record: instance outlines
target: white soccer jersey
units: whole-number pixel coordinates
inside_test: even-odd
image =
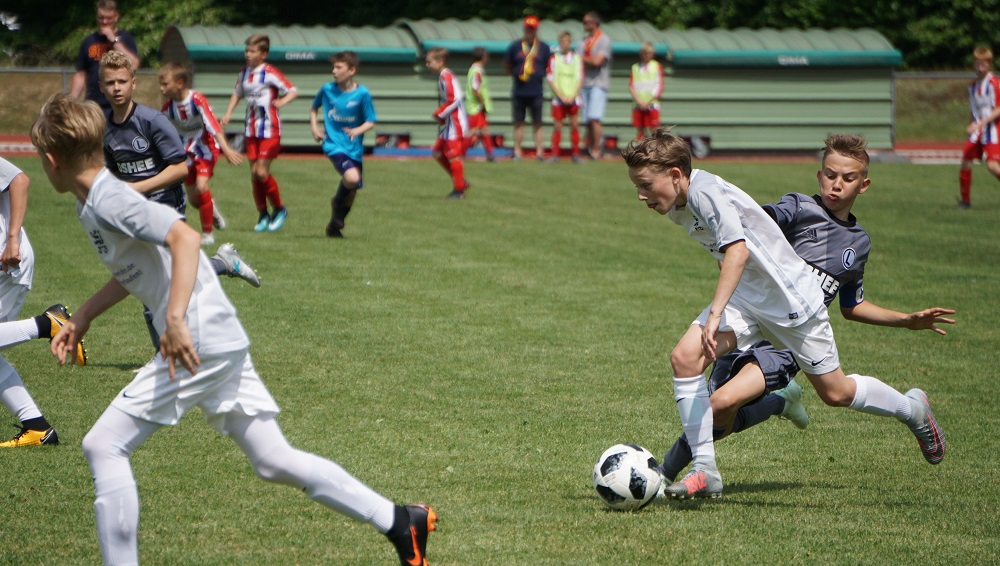
[[[281,126],[278,111],[272,102],[297,88],[277,69],[266,62],[255,68],[245,67],[241,72],[234,89],[235,95],[246,98],[246,119],[245,136],[251,138],[271,138],[280,137]]]
[[[116,279],[134,296],[150,309],[154,316],[153,324],[159,335],[165,333],[165,318],[170,288],[172,257],[164,244],[168,232],[174,223],[184,219],[174,209],[148,200],[103,168],[95,179],[85,203],[77,203],[78,217],[99,257]],[[200,251],[197,278],[185,320],[198,353],[217,354],[249,347],[249,340],[206,255]]]
[[[973,81],[969,86],[970,108],[974,121],[977,122],[987,117],[1000,103],[1000,78],[989,72],[982,80]],[[1000,140],[997,123],[993,122],[971,134],[969,140],[975,142],[986,144],[1000,143]]]
[[[686,204],[681,210],[675,207],[668,213],[670,219],[681,226],[720,262],[725,256],[719,249],[737,241],[745,241],[750,255],[738,286],[730,301],[733,305],[780,326],[791,327],[800,325],[813,316],[825,310],[823,293],[809,266],[797,255],[776,224],[752,198],[736,186],[706,171],[694,170],[691,175]]]
[[[22,171],[14,165],[0,157],[0,250],[4,249],[6,245],[10,219],[11,207],[9,192],[9,186]],[[16,284],[27,286],[30,290],[32,282],[34,261],[32,248],[23,226],[20,231],[20,245],[21,261],[19,266],[10,270],[1,278]]]

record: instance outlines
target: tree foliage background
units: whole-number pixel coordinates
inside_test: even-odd
[[[154,56],[164,29],[169,25],[206,25],[235,24],[389,26],[399,18],[467,19],[471,18],[515,20],[532,13],[548,19],[574,19],[593,9],[609,20],[646,20],[661,28],[802,28],[871,27],[882,33],[903,53],[905,69],[965,69],[970,65],[969,55],[976,44],[992,45],[1000,25],[1000,0],[745,0],[535,0],[504,2],[493,0],[383,0],[375,3],[370,0],[306,0],[246,2],[242,0],[118,0],[122,18],[119,26],[134,33],[145,60]],[[21,27],[16,32],[0,25],[0,46],[4,59],[20,65],[71,64],[83,36],[96,30],[94,2],[75,0],[4,0],[0,13],[15,15]]]

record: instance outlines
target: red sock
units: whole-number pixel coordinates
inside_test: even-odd
[[[453,183],[454,190],[458,191],[462,191],[465,189],[464,166],[461,159],[456,158],[450,161],[449,168]]]
[[[283,206],[278,185],[273,176],[269,175],[263,182],[265,188],[267,200],[270,202],[272,209],[277,210],[282,208]]]
[[[553,156],[558,157],[560,153],[561,135],[561,130],[553,130],[551,138],[551,151]]]
[[[972,169],[962,169],[959,174],[960,190],[961,200],[966,203],[970,203],[970,197],[972,178]]]
[[[451,170],[448,158],[442,154],[440,154],[435,158],[438,163],[445,171],[450,173]]]
[[[213,227],[213,219],[214,205],[212,196],[210,190],[207,190],[197,197],[199,202],[196,206],[198,208],[202,232],[207,234],[212,233]]]
[[[259,212],[266,212],[267,208],[266,195],[266,188],[263,180],[259,180],[255,178],[252,178],[252,190],[254,202],[256,207]]]
[[[494,148],[493,147],[493,143],[490,135],[482,135],[481,138],[485,151],[488,156],[492,156]]]
[[[571,150],[573,155],[579,155],[580,135],[578,129],[572,128],[570,133],[571,141]]]

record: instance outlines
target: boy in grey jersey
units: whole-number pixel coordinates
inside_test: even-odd
[[[821,194],[810,197],[802,194],[788,193],[776,203],[763,205],[763,209],[775,220],[787,240],[812,269],[824,291],[825,305],[830,306],[839,293],[839,306],[845,318],[874,325],[902,327],[913,330],[930,329],[943,336],[946,332],[934,325],[955,323],[942,315],[953,314],[954,310],[935,307],[909,314],[881,308],[864,299],[863,276],[871,245],[869,236],[851,212],[855,199],[868,189],[866,142],[863,137],[854,135],[832,135],[826,139],[822,169],[817,173]],[[791,419],[799,428],[806,428],[808,417],[799,403],[801,388],[791,379],[800,369],[789,352],[776,349],[765,340],[744,351],[735,351],[718,359],[709,379],[714,419],[713,437],[718,440],[733,432],[740,432],[775,415]],[[672,480],[691,460],[691,451],[683,434],[667,453],[661,466],[664,476]],[[838,189],[835,167],[827,168],[827,161],[835,161],[848,167],[844,181]],[[931,464],[941,461],[931,458]]]
[[[149,202],[101,166],[102,115],[95,102],[75,102],[62,93],[53,96],[43,107],[31,130],[31,140],[38,150],[43,169],[57,192],[75,196],[77,215],[97,255],[113,277],[78,309],[52,340],[51,351],[62,364],[98,316],[131,294],[150,306],[157,331],[162,337],[160,354],[143,367],[102,414],[83,440],[83,450],[94,479],[96,524],[104,564],[138,564],[139,498],[130,458],[134,451],[159,428],[176,424],[190,408],[199,407],[212,428],[234,440],[261,479],[292,486],[320,504],[375,527],[389,538],[403,564],[426,564],[426,541],[437,520],[436,512],[424,505],[398,506],[362,483],[334,462],[291,447],[274,418],[280,410],[253,366],[249,353],[249,339],[200,246],[200,237],[175,210]]]
[[[772,338],[789,347],[798,364],[802,366],[825,403],[881,416],[892,416],[907,424],[917,437],[926,460],[937,464],[945,451],[944,436],[933,417],[924,393],[916,388],[904,395],[875,378],[843,373],[821,289],[811,269],[792,249],[772,218],[740,189],[704,171],[692,170],[689,145],[666,129],[659,129],[652,137],[633,141],[622,153],[641,202],[680,225],[720,262],[720,274],[712,304],[702,312],[671,352],[670,360],[674,373],[674,391],[683,428],[690,445],[695,467],[681,480],[665,489],[672,498],[719,497],[723,485],[716,465],[712,433],[714,408],[702,372],[716,356]],[[834,215],[848,215],[851,202],[870,183],[860,164],[861,155],[868,160],[863,149],[849,156],[833,151],[826,153],[820,179],[824,203]],[[890,321],[883,308],[871,313],[872,319]]]

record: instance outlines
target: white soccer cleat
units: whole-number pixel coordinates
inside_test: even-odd
[[[222,215],[218,207],[217,203],[213,200],[213,226],[215,229],[222,230],[226,229],[227,224],[225,219]]]
[[[214,234],[210,233],[203,233],[201,236],[201,245],[206,246],[213,245],[215,242]]]
[[[785,388],[774,393],[785,400],[785,406],[778,418],[790,420],[798,429],[806,429],[809,422],[809,416],[801,402],[802,391],[801,387],[793,378]]]
[[[243,259],[233,244],[229,243],[224,243],[217,250],[215,257],[223,262],[227,267],[226,275],[230,277],[238,277],[246,281],[254,287],[260,287],[260,281],[254,269],[247,263]]]

